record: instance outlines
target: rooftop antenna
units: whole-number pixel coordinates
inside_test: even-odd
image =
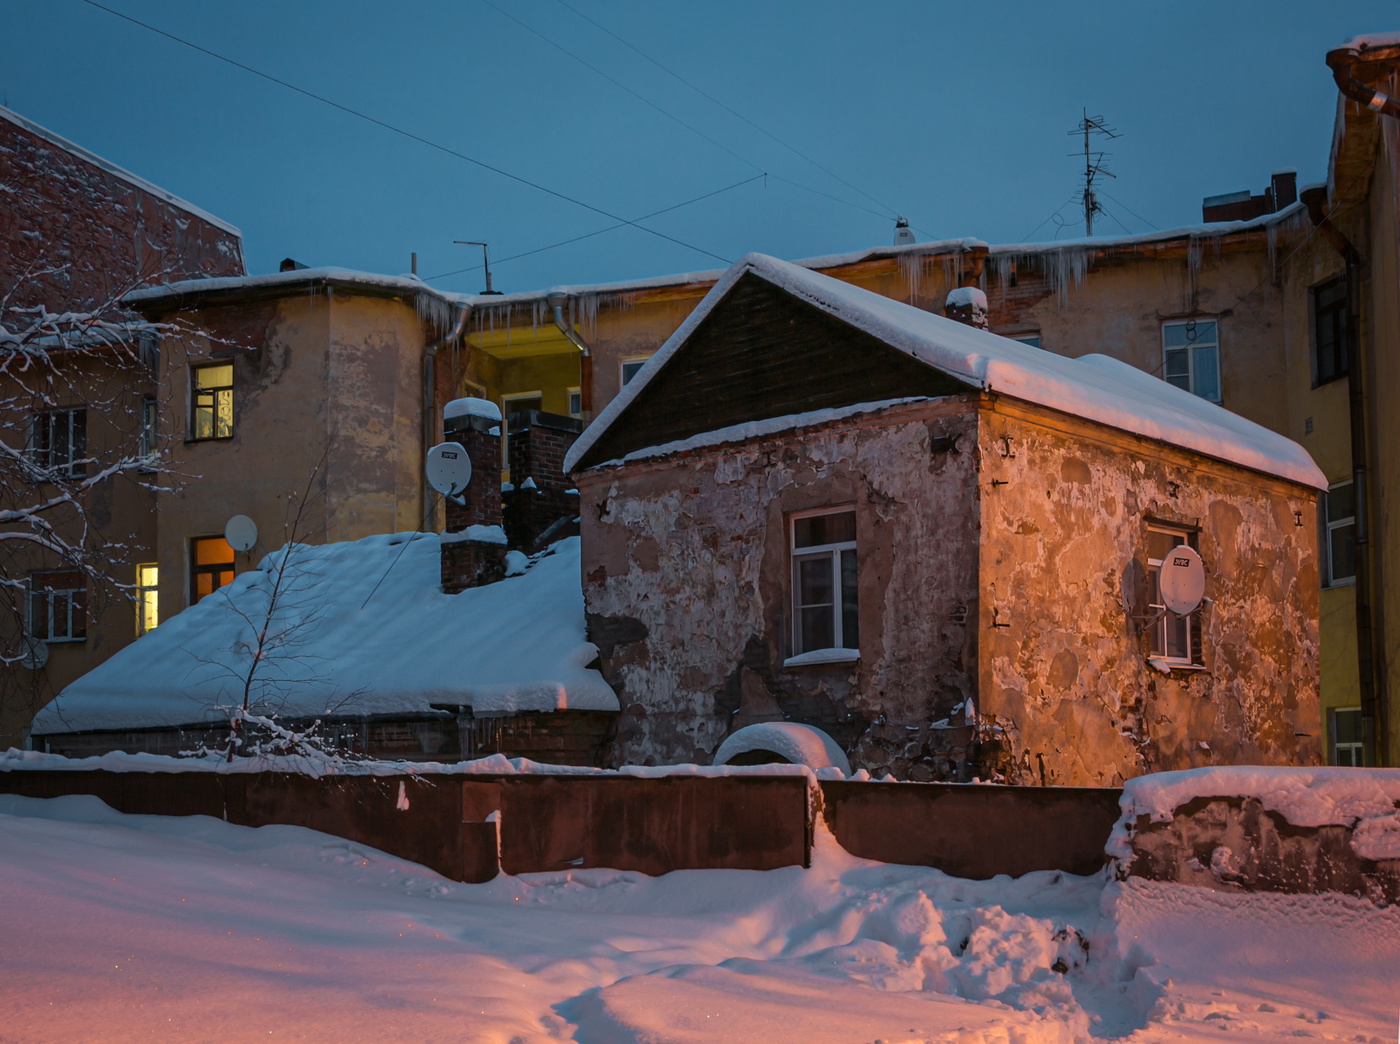
[[[458,245],[470,245],[482,247],[485,273],[485,281],[486,287],[484,291],[484,295],[500,295],[501,292],[493,291],[492,284],[491,274],[489,266],[489,253],[488,244],[484,242],[474,241],[453,241]]]
[[[1095,152],[1091,150],[1091,134],[1100,135],[1111,139],[1121,136],[1106,125],[1103,116],[1088,117],[1087,110],[1082,109],[1082,118],[1074,130],[1068,132],[1070,136],[1083,135],[1083,153],[1085,168],[1082,201],[1084,212],[1086,236],[1092,236],[1093,215],[1102,211],[1093,188],[1094,179],[1100,175],[1112,178],[1116,176],[1104,168],[1105,157],[1110,154],[1102,151]]]

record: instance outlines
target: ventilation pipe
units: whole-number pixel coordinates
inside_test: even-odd
[[[1367,60],[1364,56],[1365,44],[1338,48],[1328,52],[1325,59],[1332,72],[1336,83],[1342,94],[1376,113],[1400,119],[1400,104],[1382,92],[1363,84],[1355,75],[1354,66]]]
[[[470,305],[464,304],[453,328],[448,334],[425,347],[423,357],[422,448],[421,459],[426,459],[427,451],[436,443],[437,427],[437,412],[435,404],[435,358],[441,348],[454,343],[462,337],[470,311]],[[420,472],[420,514],[423,532],[431,532],[434,501],[426,480]]]
[[[1377,698],[1374,668],[1375,657],[1371,591],[1370,499],[1368,485],[1367,422],[1360,345],[1360,255],[1355,247],[1326,215],[1326,189],[1315,186],[1303,190],[1301,197],[1313,224],[1344,259],[1347,290],[1347,347],[1350,436],[1355,502],[1355,582],[1354,587],[1360,700],[1364,739],[1370,764],[1381,766],[1387,759],[1385,706]]]
[[[568,295],[559,291],[548,293],[547,302],[552,311],[553,321],[564,337],[580,351],[580,408],[585,424],[592,418],[592,353],[590,347],[577,334],[563,316],[563,307],[568,299]]]

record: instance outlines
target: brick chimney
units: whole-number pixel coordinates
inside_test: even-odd
[[[945,313],[946,317],[978,329],[987,330],[989,326],[987,297],[982,290],[974,286],[964,286],[953,289],[948,293],[945,303]]]
[[[503,578],[506,538],[502,526],[500,412],[495,404],[484,399],[464,398],[451,401],[444,408],[445,441],[462,444],[472,464],[471,478],[459,504],[450,499],[446,499],[446,527],[440,538],[441,583],[444,593],[455,594],[467,588],[490,583]]]
[[[508,419],[510,469],[513,487],[502,492],[505,508],[504,526],[511,546],[534,551],[542,541],[546,543],[578,533],[579,496],[571,480],[563,473],[563,462],[568,451],[581,432],[583,425],[578,419],[535,410],[512,413]]]

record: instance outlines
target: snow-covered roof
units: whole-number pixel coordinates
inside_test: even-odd
[[[1099,354],[1070,359],[961,324],[797,265],[762,254],[749,254],[732,266],[682,324],[582,434],[566,456],[565,471],[571,471],[625,411],[741,277],[751,273],[815,307],[879,339],[924,364],[978,388],[1050,408],[1271,475],[1325,490],[1328,482],[1306,451],[1293,441],[1118,360]]]
[[[262,710],[290,718],[429,712],[432,704],[471,705],[477,715],[563,709],[618,710],[616,696],[599,673],[586,667],[598,653],[586,640],[578,537],[563,540],[520,575],[454,595],[440,592],[439,538],[431,534],[399,534],[317,546],[294,545],[271,632],[280,636],[255,675],[254,695]],[[241,701],[254,622],[264,619],[275,566],[285,547],[230,584],[165,622],[71,684],[35,716],[34,734],[173,726],[227,720],[229,707]]]
[[[290,270],[258,275],[188,279],[132,291],[123,298],[124,303],[133,304],[186,295],[282,288],[295,288],[307,283],[329,282],[344,285],[353,285],[405,294],[427,294],[449,303],[460,304],[469,300],[468,295],[451,294],[432,288],[415,275],[394,276],[334,266],[325,266]]]
[[[1353,48],[1359,50],[1370,50],[1400,46],[1400,32],[1386,32],[1388,33],[1364,34],[1356,35],[1346,39],[1340,47],[1346,48]]]
[[[72,142],[7,108],[0,107],[0,117],[34,135],[41,138],[71,154],[90,163],[140,189],[241,239],[242,235],[238,228],[223,220]]]

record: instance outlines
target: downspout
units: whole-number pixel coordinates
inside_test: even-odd
[[[1400,104],[1382,92],[1367,86],[1355,77],[1353,69],[1356,64],[1365,60],[1361,48],[1355,47],[1336,48],[1327,53],[1325,60],[1332,71],[1336,84],[1344,96],[1377,113],[1400,119]]]
[[[580,352],[580,408],[585,424],[592,418],[592,353],[590,347],[576,333],[563,316],[563,305],[568,299],[568,295],[562,292],[556,291],[548,294],[547,302],[552,310],[553,322],[569,342],[573,344]]]
[[[1381,765],[1386,762],[1386,708],[1377,700],[1374,667],[1375,656],[1371,593],[1370,499],[1367,480],[1368,470],[1367,422],[1360,345],[1360,278],[1361,258],[1356,248],[1330,220],[1326,212],[1326,190],[1318,186],[1303,190],[1299,198],[1307,206],[1310,220],[1345,260],[1347,287],[1347,315],[1348,391],[1350,422],[1350,440],[1355,501],[1355,563],[1356,577],[1354,587],[1359,691],[1364,740],[1369,750],[1370,764]]]
[[[423,355],[422,451],[421,458],[425,460],[427,452],[435,442],[437,431],[437,416],[435,402],[435,359],[439,350],[461,338],[472,307],[468,304],[463,304],[454,328],[448,334],[425,347]],[[434,500],[426,481],[420,473],[420,516],[422,521],[421,530],[428,533],[432,530]]]

